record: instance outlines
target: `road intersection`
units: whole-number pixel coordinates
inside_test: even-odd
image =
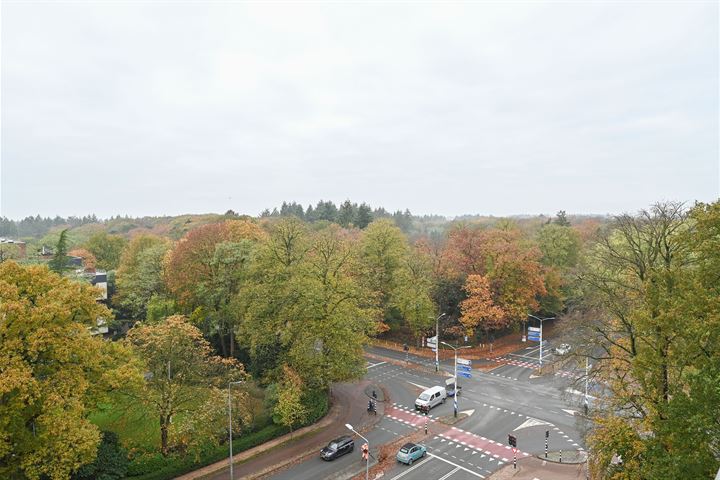
[[[536,376],[537,360],[534,349],[530,348],[492,359],[487,371],[473,369],[472,378],[461,380],[463,389],[458,401],[462,419],[454,423],[452,398],[435,408],[427,416],[414,410],[415,399],[423,389],[436,385],[444,385],[452,370],[452,364],[441,362],[440,372],[435,372],[434,362],[430,359],[378,347],[367,348],[368,363],[365,380],[382,392],[379,410],[381,417],[371,430],[364,433],[371,445],[371,453],[377,453],[378,446],[420,433],[429,455],[412,466],[393,464],[383,471],[383,479],[440,479],[454,480],[486,478],[502,467],[513,463],[513,451],[507,443],[509,434],[515,435],[518,443],[517,460],[545,451],[545,431],[549,432],[549,451],[583,451],[582,419],[574,414],[578,405],[569,404],[566,392],[581,372],[570,371],[560,375]],[[353,453],[332,462],[324,462],[318,458],[311,458],[271,477],[277,479],[348,478],[360,471],[360,454]],[[368,398],[357,398],[358,405],[366,405]]]

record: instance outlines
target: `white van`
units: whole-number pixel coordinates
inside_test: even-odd
[[[415,407],[416,409],[427,413],[431,409],[441,403],[444,403],[447,397],[447,393],[445,388],[441,386],[434,386],[422,392],[415,402]]]

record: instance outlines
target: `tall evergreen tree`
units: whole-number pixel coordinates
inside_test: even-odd
[[[67,253],[68,249],[67,244],[67,233],[68,229],[64,229],[61,233],[55,248],[54,256],[48,265],[51,270],[57,272],[61,272],[66,269],[67,265]]]

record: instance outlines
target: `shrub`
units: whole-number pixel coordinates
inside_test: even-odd
[[[201,458],[197,461],[191,456],[182,457],[176,456],[164,457],[160,454],[148,454],[140,456],[132,461],[126,477],[132,480],[167,480],[191,471],[211,464],[226,458],[228,454],[228,445],[224,444],[219,446],[209,446],[201,452]],[[239,453],[278,437],[288,432],[286,427],[275,425],[268,425],[258,431],[241,436],[233,441],[233,453]]]

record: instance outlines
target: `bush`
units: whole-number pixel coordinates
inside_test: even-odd
[[[167,480],[191,471],[211,464],[226,458],[228,454],[228,445],[224,445],[209,447],[203,451],[201,459],[197,461],[191,456],[184,457],[172,456],[164,457],[160,454],[143,455],[132,461],[128,469],[127,478],[134,480]],[[278,437],[288,432],[287,428],[277,425],[268,425],[258,431],[241,436],[233,441],[233,453],[239,453]]]
[[[302,404],[308,408],[308,419],[305,425],[308,425],[316,422],[320,419],[327,413],[329,406],[329,397],[327,389],[314,389],[304,391],[302,397]]]
[[[125,478],[128,467],[128,462],[127,451],[120,446],[118,436],[112,432],[106,431],[102,433],[102,440],[98,448],[97,457],[92,463],[82,466],[73,477],[74,480],[116,480]]]

